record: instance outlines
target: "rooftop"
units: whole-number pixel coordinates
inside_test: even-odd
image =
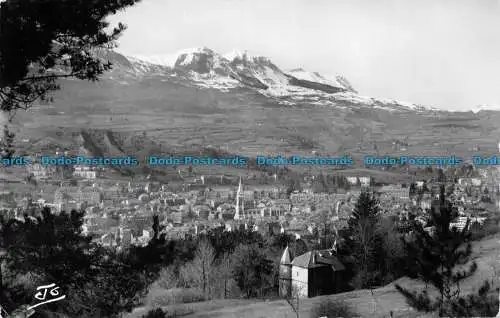
[[[328,266],[332,266],[334,271],[340,271],[345,270],[345,267],[330,250],[321,250],[317,251],[310,251],[297,257],[292,260],[292,265],[304,268],[314,268]]]

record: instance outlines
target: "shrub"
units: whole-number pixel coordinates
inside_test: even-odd
[[[478,226],[477,223],[472,223],[471,226],[471,235],[472,233],[471,239],[474,241],[478,241],[486,237],[495,235],[496,234],[500,233],[500,226],[499,224],[500,220],[497,216],[486,221],[483,226]]]
[[[498,292],[498,288],[492,289],[488,281],[485,281],[479,290],[476,294],[467,295],[466,297],[462,297],[451,303],[447,303],[447,310],[451,315],[461,317],[492,317],[497,315],[499,306]]]
[[[344,317],[342,318],[354,317],[358,316],[352,310],[348,304],[342,301],[337,301],[329,299],[323,300],[312,308],[310,318],[326,317],[331,318]]]
[[[159,295],[155,295],[151,298],[150,305],[155,306],[164,306],[176,304],[190,303],[203,301],[204,299],[203,293],[197,288],[172,288],[174,289],[165,290]]]
[[[179,275],[175,272],[174,267],[175,266],[168,266],[170,267],[163,268],[160,272],[158,281],[158,285],[163,288],[166,289],[174,288],[178,287],[179,283]]]
[[[149,310],[147,314],[142,316],[142,318],[167,318],[167,313],[160,308],[156,308],[156,309]]]

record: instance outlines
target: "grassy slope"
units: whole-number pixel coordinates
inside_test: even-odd
[[[24,124],[20,128],[20,136],[38,136],[61,127],[101,129],[122,132],[138,132],[147,131],[149,136],[166,145],[193,148],[204,146],[228,147],[230,152],[248,155],[282,152],[309,153],[313,150],[332,153],[357,153],[357,142],[363,143],[362,153],[372,153],[371,142],[375,141],[381,153],[393,153],[391,141],[407,136],[410,144],[408,151],[414,154],[451,153],[465,153],[475,144],[480,144],[484,151],[496,152],[499,114],[441,113],[425,116],[413,113],[390,113],[384,110],[369,108],[360,109],[353,106],[349,109],[313,105],[281,106],[273,100],[247,90],[241,90],[224,93],[215,90],[195,88],[159,80],[152,80],[126,86],[106,81],[94,84],[71,81],[63,83],[64,89],[56,95],[55,103],[49,107],[40,107],[28,113],[19,113],[19,120]]]
[[[203,302],[162,307],[170,312],[177,312],[180,316],[194,318],[282,318],[286,317],[291,318],[295,316],[289,305],[283,300],[262,301],[242,300],[218,300],[216,301]],[[330,299],[344,301],[356,310],[357,314],[363,317],[388,317],[391,309],[396,317],[431,317],[432,315],[425,315],[414,311],[407,306],[405,300],[394,288],[394,282],[386,286],[374,290],[374,301],[369,290],[362,290],[328,296],[324,296],[303,300],[300,304],[300,317],[309,317],[311,308],[324,299]],[[500,234],[473,244],[473,257],[478,264],[478,272],[462,284],[464,292],[470,292],[476,290],[485,279],[494,280],[500,270]],[[397,280],[400,285],[414,289],[423,288],[423,283],[405,278]],[[139,318],[151,308],[141,307],[126,315],[125,318]],[[497,287],[499,282],[495,282]],[[156,290],[151,292],[160,292]]]

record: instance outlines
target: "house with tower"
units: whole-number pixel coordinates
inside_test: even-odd
[[[341,263],[335,255],[334,250],[314,250],[307,252],[292,259],[290,251],[287,245],[280,260],[279,295],[284,298],[291,297],[307,298],[337,293],[342,291],[342,274],[346,267]]]

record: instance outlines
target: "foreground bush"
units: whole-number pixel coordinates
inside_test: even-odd
[[[472,232],[471,239],[474,241],[478,241],[484,238],[495,235],[499,233],[500,233],[500,217],[496,216],[494,217],[489,219],[485,221],[484,225],[480,226],[477,226],[479,225],[473,223],[471,226],[471,234]]]
[[[167,318],[167,313],[160,308],[156,308],[156,309],[149,310],[147,314],[142,316],[142,318]]]
[[[354,317],[358,316],[350,307],[349,305],[342,301],[335,301],[330,299],[326,299],[317,304],[313,307],[311,311],[310,318],[326,317],[331,318],[343,317],[344,318]]]
[[[499,305],[498,288],[492,289],[488,281],[485,281],[483,285],[476,294],[467,295],[466,297],[462,297],[455,301],[447,304],[447,312],[451,315],[458,317],[494,317],[498,315]]]
[[[203,301],[205,300],[203,294],[199,289],[195,288],[172,288],[174,289],[162,290],[158,291],[158,294],[150,296],[150,305],[155,306],[165,306],[177,304],[190,303]]]

